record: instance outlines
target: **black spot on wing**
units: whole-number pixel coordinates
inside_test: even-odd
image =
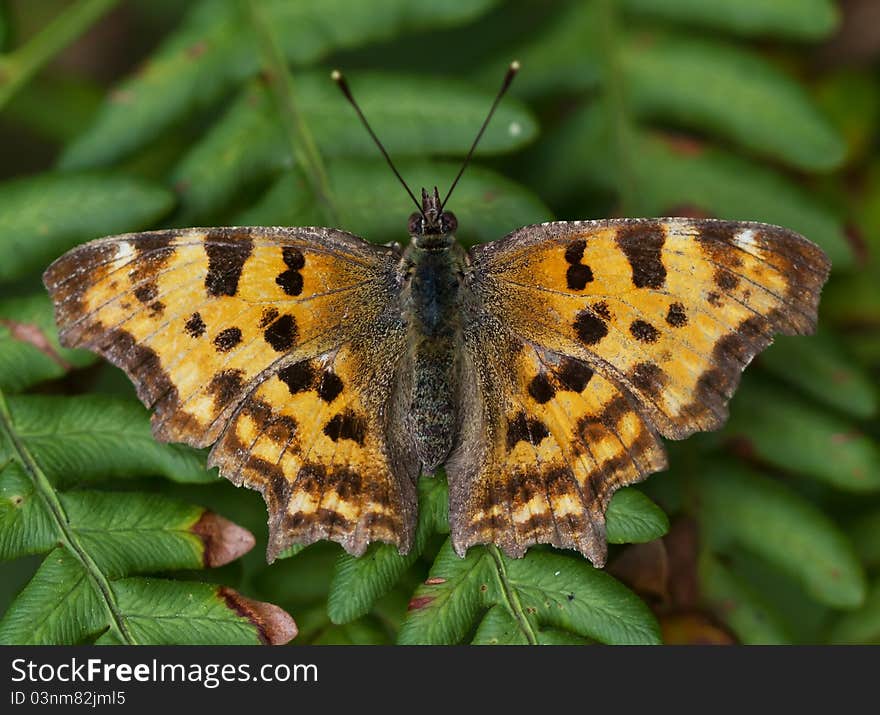
[[[670,305],[666,318],[666,323],[673,327],[682,327],[688,324],[688,318],[684,306],[680,303],[677,302]]]
[[[242,333],[240,329],[236,327],[230,327],[222,331],[216,335],[213,342],[217,350],[221,352],[227,352],[232,349],[242,341]]]
[[[567,247],[565,251],[565,260],[570,264],[578,264],[582,259],[586,244],[585,239],[578,239],[571,242]]]
[[[606,322],[600,317],[589,310],[583,310],[577,314],[573,327],[579,339],[586,345],[594,345],[600,342],[608,333],[608,328]]]
[[[241,391],[243,387],[243,371],[236,369],[224,370],[215,374],[208,386],[208,392],[214,396],[215,406],[220,409],[236,397]]]
[[[734,290],[739,284],[740,280],[738,275],[728,270],[719,267],[714,271],[713,278],[716,285],[723,290],[728,291]]]
[[[531,380],[527,388],[529,393],[536,402],[543,404],[551,400],[555,394],[555,389],[544,373],[539,373]]]
[[[586,287],[587,283],[592,282],[594,278],[593,273],[590,267],[582,264],[575,264],[568,267],[566,274],[567,287],[571,290],[581,291]]]
[[[134,296],[142,303],[148,303],[154,300],[158,294],[158,288],[155,282],[150,282],[140,286],[134,290]]]
[[[302,253],[298,248],[291,246],[286,246],[282,248],[282,256],[287,269],[276,277],[275,281],[287,295],[296,296],[301,294],[303,287],[303,278],[299,271],[304,267],[305,259]]]
[[[336,414],[324,427],[323,431],[325,435],[335,442],[337,442],[342,439],[348,439],[353,441],[360,445],[364,445],[367,429],[367,421],[362,417],[347,409],[346,411]]]
[[[659,396],[667,381],[667,376],[657,364],[646,362],[642,362],[636,364],[629,373],[629,378],[634,386],[643,392],[647,396],[655,398]]]
[[[333,372],[329,370],[323,373],[319,382],[318,389],[318,396],[325,402],[330,403],[342,392],[344,385],[342,380]]]
[[[238,290],[238,285],[244,266],[252,251],[252,240],[247,232],[242,232],[223,239],[209,239],[205,241],[205,250],[209,260],[208,271],[205,278],[205,286],[209,294],[213,296],[235,296]]]
[[[618,229],[616,240],[618,245],[624,253],[631,267],[633,285],[637,287],[661,288],[665,284],[666,276],[666,270],[662,260],[662,249],[665,243],[665,231],[662,225],[656,222],[646,222],[628,225]]]
[[[199,312],[195,312],[190,316],[185,325],[184,328],[187,334],[194,338],[199,338],[206,332],[206,325]]]
[[[293,316],[289,314],[284,314],[279,317],[266,328],[264,332],[264,337],[267,343],[277,352],[282,352],[291,348],[295,343],[298,332],[296,322]]]
[[[277,373],[280,380],[285,383],[291,395],[306,391],[312,388],[315,376],[315,370],[307,360],[284,367]]]
[[[593,375],[593,370],[581,361],[570,358],[563,358],[560,363],[556,373],[559,382],[568,390],[579,393],[583,391],[586,387]]]
[[[270,307],[263,310],[259,323],[259,328],[264,328],[275,320],[279,316],[279,311],[272,307]]]
[[[303,254],[297,247],[291,246],[286,246],[282,248],[282,255],[285,265],[292,270],[298,270],[304,267],[305,261]]]
[[[524,412],[520,412],[508,423],[507,438],[507,447],[508,451],[512,450],[518,442],[523,441],[533,445],[537,445],[550,434],[549,430],[545,424],[536,418],[528,418]]]
[[[287,270],[278,275],[275,280],[276,284],[280,286],[286,295],[297,296],[301,294],[303,287],[303,279],[301,274],[297,271],[291,270]]]
[[[657,341],[660,335],[659,331],[649,323],[640,319],[632,322],[630,326],[630,332],[638,341],[645,343],[653,343]]]

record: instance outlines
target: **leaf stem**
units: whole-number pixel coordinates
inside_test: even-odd
[[[297,106],[293,88],[293,79],[275,33],[256,0],[242,0],[246,6],[253,29],[263,53],[264,66],[270,78],[270,85],[274,94],[291,152],[304,172],[329,224],[334,227],[339,224],[339,215],[330,190],[327,174],[321,155],[304,119]]]
[[[628,111],[625,93],[625,82],[620,60],[619,42],[620,32],[617,15],[617,0],[599,0],[598,6],[601,28],[600,33],[604,63],[604,88],[606,100],[607,120],[615,149],[621,214],[625,215],[636,210],[637,204],[637,178],[634,170],[633,151],[635,147],[635,135],[632,119]]]
[[[31,453],[18,436],[13,425],[5,395],[0,390],[0,427],[5,433],[21,464],[33,483],[35,490],[49,513],[59,535],[59,541],[79,562],[96,586],[102,597],[113,627],[119,636],[126,644],[135,645],[136,643],[128,629],[124,616],[119,609],[108,578],[80,542],[77,535],[71,527],[65,509],[49,479],[39,466]]]
[[[0,56],[0,108],[46,64],[59,52],[85,32],[101,17],[119,1],[117,0],[80,0],[61,13],[44,29],[25,44],[10,53]]]
[[[486,547],[488,552],[494,560],[499,583],[508,608],[515,618],[528,643],[532,645],[538,645],[537,635],[521,603],[515,588],[510,583],[505,565],[501,554],[496,546],[490,545]]]

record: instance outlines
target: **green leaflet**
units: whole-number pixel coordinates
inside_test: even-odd
[[[202,0],[191,11],[185,23],[168,38],[141,72],[121,84],[106,102],[92,128],[67,147],[60,164],[67,169],[108,165],[153,139],[174,122],[221,99],[230,86],[257,73],[261,65],[261,55],[247,17],[245,4],[231,0]],[[282,51],[292,64],[302,65],[316,61],[333,50],[358,46],[374,40],[383,39],[403,30],[433,29],[473,19],[494,4],[493,0],[466,2],[459,0],[379,0],[375,2],[354,4],[340,0],[309,0],[293,3],[282,0],[270,0],[261,8],[282,44]]]
[[[850,540],[863,564],[870,569],[874,569],[880,565],[880,512],[874,505],[873,510],[853,520],[847,532]]]
[[[119,609],[132,636],[137,643],[161,645],[186,644],[221,645],[254,645],[279,640],[284,643],[296,634],[296,628],[289,616],[276,606],[246,599],[230,589],[207,584],[138,578],[127,578],[114,583],[114,589]],[[245,615],[247,606],[257,613],[249,617]]]
[[[17,392],[43,381],[60,377],[73,368],[83,367],[95,361],[96,357],[87,351],[63,349],[58,342],[51,302],[45,292],[27,296],[8,298],[0,301],[0,391]]]
[[[699,41],[678,36],[663,37],[636,35],[621,50],[621,61],[626,78],[625,90],[631,103],[631,109],[639,119],[671,122],[678,126],[705,132],[718,137],[732,140],[745,149],[802,169],[819,170],[834,169],[845,157],[845,143],[798,84],[764,60],[747,50],[715,42]]]
[[[880,643],[880,581],[874,581],[861,609],[842,615],[832,628],[829,637],[829,642],[837,644],[875,644]]]
[[[529,645],[528,641],[512,615],[501,606],[496,605],[491,607],[483,618],[471,643],[475,645]],[[572,633],[558,628],[538,628],[535,633],[538,645],[583,645],[591,643],[590,639],[583,638]]]
[[[805,340],[799,336],[776,336],[773,346],[761,355],[760,364],[777,378],[792,385],[815,399],[854,417],[868,418],[877,412],[877,387],[865,371],[844,353],[839,342],[827,333]]]
[[[838,608],[854,608],[861,604],[865,596],[864,573],[848,540],[832,522],[816,507],[779,482],[747,471],[740,467],[713,463],[701,476],[699,486],[701,509],[699,516],[702,526],[717,549],[724,549],[727,543],[733,543],[764,559],[776,568],[798,580],[810,597],[821,603]]]
[[[360,559],[344,553],[339,557],[331,584],[327,609],[330,619],[337,624],[350,622],[368,612],[378,598],[388,592],[398,581],[406,570],[420,557],[428,539],[433,533],[448,533],[448,491],[444,480],[439,477],[419,479],[419,521],[412,548],[407,556],[401,556],[393,545],[374,543]]]
[[[813,477],[837,488],[855,492],[875,492],[880,490],[880,450],[874,440],[849,421],[819,408],[785,387],[752,378],[746,381],[732,406],[728,432],[747,439],[747,444],[761,459],[785,470]],[[796,373],[799,368],[793,367],[791,372]],[[834,389],[830,384],[825,389]]]
[[[49,644],[76,644],[90,640],[106,627],[111,617],[109,607],[79,561],[66,549],[59,547],[50,553],[31,580],[14,601],[0,621],[0,643],[7,645],[20,644],[44,645]]]
[[[54,396],[14,396],[7,399],[17,438],[32,453],[39,466],[60,484],[113,478],[158,475],[180,482],[210,482],[216,479],[215,472],[205,470],[203,457],[195,451],[181,445],[160,444],[151,435],[147,411],[139,404],[131,400],[98,395],[84,395],[73,399]],[[7,460],[13,455],[13,447],[7,438],[0,441],[0,459]]]
[[[653,616],[641,600],[609,575],[588,565],[584,560],[531,549],[521,560],[504,557],[495,547],[473,547],[464,559],[458,559],[447,541],[434,563],[427,583],[416,590],[399,636],[400,644],[448,644],[461,642],[477,621],[483,611],[493,606],[500,606],[509,612],[526,642],[538,643],[537,630],[543,627],[559,628],[579,636],[606,643],[659,643],[659,630]],[[509,634],[507,642],[520,642],[518,635]]]
[[[360,72],[350,78],[363,111],[390,154],[396,158],[417,155],[465,155],[492,101],[493,93],[476,90],[466,83],[440,79]],[[240,187],[268,178],[293,164],[288,144],[268,91],[262,83],[252,83],[196,146],[184,156],[171,178],[181,195],[184,210],[187,216],[196,216],[224,205]],[[295,88],[297,103],[323,156],[360,156],[376,159],[377,149],[334,83],[322,72],[297,75]],[[500,106],[476,153],[489,154],[517,149],[534,138],[537,131],[535,120],[523,106],[510,99]]]
[[[40,271],[66,250],[81,242],[104,235],[140,229],[161,218],[173,206],[173,196],[165,187],[140,179],[112,174],[46,174],[8,182],[0,186],[0,235],[4,239],[0,244],[0,281],[9,281]]]
[[[274,605],[248,600],[230,589],[205,585],[129,578],[136,573],[224,565],[245,553],[255,544],[251,533],[211,512],[158,494],[58,491],[51,477],[58,461],[45,458],[45,448],[29,434],[27,410],[40,402],[26,396],[7,400],[1,396],[0,411],[5,465],[0,472],[0,560],[49,552],[40,567],[0,620],[0,644],[88,643],[105,631],[102,641],[122,643],[228,643],[285,642],[297,634],[291,617]],[[88,470],[88,452],[65,465],[69,481]],[[61,398],[44,398],[43,409],[72,401]]]
[[[339,202],[340,226],[375,243],[406,240],[407,218],[415,209],[408,196],[381,160],[338,160],[327,163],[331,189],[336,196],[347,198]],[[552,217],[549,209],[528,190],[496,173],[478,166],[471,166],[450,200],[449,208],[457,216],[459,223],[458,239],[466,243],[494,240],[523,225],[545,221]],[[320,219],[314,200],[303,181],[295,171],[283,175],[260,201],[237,218],[238,225],[315,225]],[[449,187],[460,167],[458,163],[400,161],[398,168],[412,187]]]
[[[669,520],[663,510],[641,492],[633,488],[624,488],[614,493],[606,513],[607,541],[612,544],[643,543],[662,537],[669,530]]]
[[[104,644],[132,643],[146,645],[195,644],[206,645],[256,645],[267,641],[267,634],[296,634],[290,618],[274,606],[251,601],[246,604],[240,595],[229,589],[206,584],[135,578],[122,579],[112,583],[112,610],[103,608],[99,594],[77,562],[62,549],[56,549],[47,559],[0,623],[0,644],[25,644],[80,643],[103,632],[97,643]],[[243,606],[262,608],[261,616],[275,617],[274,630],[242,614]],[[121,640],[114,629],[106,630],[111,618],[123,627],[128,638]]]
[[[621,0],[621,4],[625,10],[642,17],[672,21],[694,26],[720,30],[743,36],[768,36],[801,40],[817,40],[826,36],[836,27],[839,12],[832,0],[738,0],[732,3],[725,0]]]
[[[735,634],[741,643],[746,644],[766,645],[791,643],[792,639],[772,605],[765,602],[757,591],[747,581],[731,571],[719,558],[706,554],[700,563],[699,570],[701,597],[711,609]]]
[[[751,49],[726,43],[715,37],[711,42],[673,31],[633,30],[623,21],[618,22],[611,37],[599,3],[571,3],[563,8],[547,29],[516,49],[525,69],[520,91],[537,96],[556,91],[581,92],[615,84],[615,91],[623,91],[623,120],[642,123],[659,122],[664,126],[691,129],[717,139],[730,140],[742,148],[796,168],[815,170],[833,169],[844,160],[846,147],[842,138],[798,82]],[[627,150],[631,157],[639,158],[635,147],[610,147],[613,151]]]

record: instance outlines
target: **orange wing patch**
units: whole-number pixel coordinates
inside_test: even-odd
[[[365,383],[352,373],[352,344],[392,369],[403,350],[403,327],[391,308],[394,302],[392,274],[399,258],[392,249],[372,246],[344,232],[327,229],[232,228],[161,231],[107,238],[76,248],[51,265],[43,278],[54,300],[62,344],[92,349],[126,371],[134,382],[141,400],[154,409],[153,429],[157,439],[207,446],[220,439],[212,455],[225,477],[263,491],[271,509],[286,509],[312,489],[305,476],[308,464],[321,462],[334,474],[333,464],[355,463],[362,480],[347,479],[346,486],[328,489],[313,507],[311,532],[290,528],[290,534],[313,540],[321,532],[359,553],[373,537],[408,548],[416,498],[403,486],[413,479],[404,460],[392,466],[382,431],[387,426],[366,415],[391,394],[389,380],[372,385],[370,399],[359,403]],[[338,371],[330,366],[321,373],[331,375],[300,399],[278,387],[297,365],[315,365],[317,359],[339,362]],[[330,403],[322,399],[336,389],[334,401],[366,416],[358,424],[360,440],[330,439],[321,429],[332,430],[332,419],[350,412],[340,409],[319,426]],[[398,520],[381,524],[353,516],[348,505],[367,499],[367,508],[379,515],[377,488],[398,512]],[[282,540],[277,529],[283,515],[272,512],[269,522],[277,526],[269,553],[276,553]],[[384,328],[381,339],[364,340],[378,325]]]
[[[800,334],[814,331],[819,293],[829,273],[829,260],[819,248],[791,231],[761,224],[671,219],[554,223],[522,229],[507,240],[475,249],[475,264],[497,288],[487,300],[515,334],[566,355],[577,357],[633,393],[664,436],[680,439],[696,431],[720,428],[727,416],[726,403],[737,386],[742,369],[771,342],[773,333]]]
[[[394,542],[407,550],[413,535],[416,502],[415,481],[419,469],[410,451],[387,436],[389,430],[376,403],[377,390],[381,394],[381,382],[370,382],[371,366],[362,363],[363,351],[348,346],[316,358],[287,365],[258,386],[244,401],[209,457],[232,482],[259,490],[265,497],[270,515],[269,559],[293,543],[311,543],[322,538],[339,541],[349,552],[360,556],[371,541]],[[393,463],[405,478],[397,478],[388,466]]]
[[[523,342],[513,352],[513,369],[506,383],[480,381],[481,413],[490,435],[475,465],[455,458],[447,468],[452,486],[451,513],[455,549],[462,555],[471,544],[496,543],[509,555],[521,556],[531,544],[542,543],[578,550],[597,564],[603,564],[607,553],[604,512],[615,489],[640,480],[666,466],[666,457],[658,438],[626,393],[581,361],[557,354]]]
[[[773,333],[808,333],[814,330],[819,293],[831,267],[823,251],[791,231],[761,224],[714,221],[625,219],[617,221],[553,223],[519,229],[504,240],[473,248],[469,285],[485,313],[467,327],[470,362],[481,392],[470,411],[494,426],[484,439],[472,434],[480,449],[462,447],[451,467],[453,538],[461,554],[472,543],[498,542],[509,554],[521,554],[528,543],[546,543],[577,548],[599,566],[605,561],[604,511],[613,491],[666,467],[665,456],[655,433],[679,440],[699,430],[718,429],[727,417],[727,404],[747,363],[770,343]],[[493,504],[506,489],[510,498],[530,508],[505,515]],[[565,389],[572,365],[591,377],[582,391]],[[582,505],[583,531],[565,523],[577,502]],[[519,485],[524,481],[537,486],[524,493]],[[494,367],[478,366],[479,360],[495,363]],[[554,502],[557,491],[567,499]],[[503,379],[511,371],[517,379]]]

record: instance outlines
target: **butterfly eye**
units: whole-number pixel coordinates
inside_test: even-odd
[[[408,231],[411,236],[420,235],[423,233],[423,221],[420,213],[415,212],[410,215],[408,222]]]
[[[453,233],[457,230],[458,224],[457,218],[455,216],[452,212],[442,212],[440,219],[441,232],[445,234],[449,233]]]

